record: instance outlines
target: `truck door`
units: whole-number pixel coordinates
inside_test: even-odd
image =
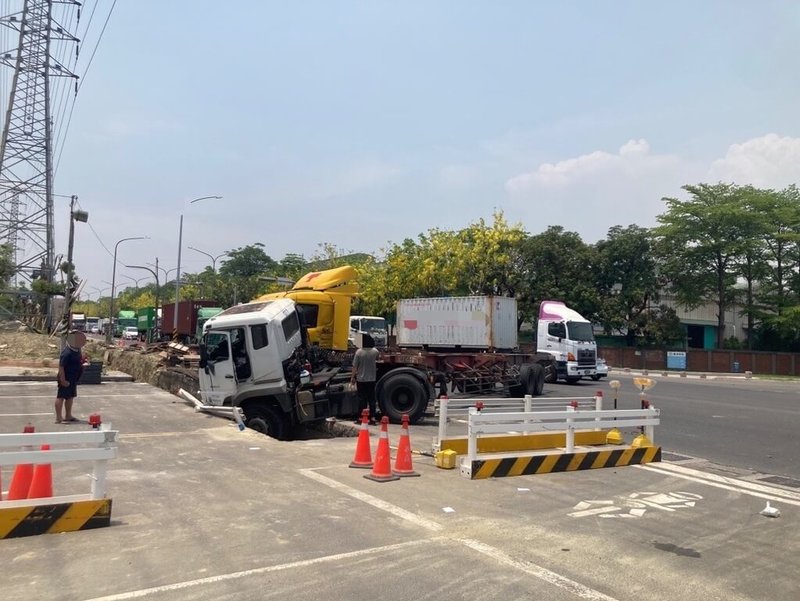
[[[200,386],[202,395],[209,405],[222,405],[225,399],[235,393],[237,388],[234,364],[232,359],[230,333],[225,331],[210,331],[205,335],[206,357],[206,364],[200,371]]]

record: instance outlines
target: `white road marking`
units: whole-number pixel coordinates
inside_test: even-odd
[[[751,484],[740,480],[730,479],[694,470],[691,471],[701,475],[696,476],[678,472],[670,469],[660,469],[653,464],[648,464],[644,465],[636,465],[635,467],[664,475],[678,477],[683,479],[710,486],[756,497],[792,505],[800,507],[800,500],[795,500],[791,497],[780,496],[789,492],[759,485],[760,487],[770,489],[771,492],[767,493],[761,492],[741,486],[741,484]],[[715,479],[718,478],[736,483],[738,484],[727,484]]]
[[[140,598],[160,593],[175,591],[197,586],[211,584],[238,579],[250,576],[312,566],[323,563],[339,561],[388,552],[430,542],[425,539],[366,549],[277,565],[258,568],[165,585],[123,593],[94,598],[86,601],[121,601]]]
[[[493,559],[498,562],[540,579],[559,588],[566,590],[582,598],[592,601],[618,601],[613,598],[545,568],[531,562],[514,559],[499,549],[472,539],[454,538],[450,540],[460,543]],[[396,516],[433,531],[437,532],[442,530],[443,526],[419,516],[406,510],[318,473],[313,469],[300,469],[300,473],[308,477],[347,495]],[[441,536],[431,540],[441,540]]]
[[[443,526],[435,522],[431,521],[383,500],[358,490],[332,479],[318,473],[312,469],[302,469],[298,471],[303,475],[319,482],[342,493],[379,509],[387,512],[397,517],[434,532],[442,531]]]
[[[565,577],[557,573],[528,561],[514,559],[499,549],[472,539],[463,539],[457,538],[456,541],[501,563],[547,582],[557,587],[570,592],[578,597],[592,601],[616,601],[616,599]]]

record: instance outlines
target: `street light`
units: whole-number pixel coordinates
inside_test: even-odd
[[[155,317],[156,341],[158,338],[158,321],[159,299],[159,288],[158,265],[158,258],[156,258],[155,270],[149,268],[149,267],[134,265],[126,265],[127,268],[133,268],[147,271],[154,275],[156,285],[155,290]]]
[[[116,242],[113,260],[111,288],[111,296],[109,310],[109,323],[110,327],[106,333],[106,343],[111,345],[113,333],[113,314],[115,290],[115,277],[117,258],[117,252],[119,244],[126,241],[135,240],[149,239],[149,237],[130,237],[121,239]]]
[[[124,275],[120,276],[130,280],[134,283],[137,290],[138,290],[139,286],[139,282],[144,280],[147,278],[141,278],[137,279],[130,276]],[[126,265],[125,267],[131,267]]]
[[[64,335],[68,334],[71,327],[71,306],[74,299],[76,297],[77,289],[73,290],[74,271],[73,260],[74,234],[74,221],[88,222],[88,212],[81,210],[75,210],[74,206],[78,196],[72,195],[70,205],[70,224],[68,246],[67,269],[67,284],[65,288],[65,315],[63,316],[64,330]]]
[[[201,250],[191,246],[188,247],[188,248],[195,251],[205,255],[211,259],[212,263],[212,271],[216,274],[216,261],[220,258],[228,254],[226,251],[216,256],[210,254]]]
[[[176,271],[176,268],[166,269],[163,268],[158,266],[159,265],[147,263],[148,266],[156,268],[160,272],[164,273],[164,278],[165,286],[168,282],[168,274],[173,271]]]
[[[178,324],[178,310],[180,298],[180,276],[182,239],[183,217],[183,211],[180,216],[179,229],[179,236],[177,262],[177,270],[175,288],[175,302],[173,326],[173,329],[176,333]],[[192,204],[205,199],[222,199],[222,196],[213,195],[211,196],[205,196],[193,199],[189,202]]]

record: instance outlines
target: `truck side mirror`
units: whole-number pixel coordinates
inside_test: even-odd
[[[200,358],[199,365],[200,368],[205,368],[207,365],[207,349],[205,344],[200,344],[199,347]]]

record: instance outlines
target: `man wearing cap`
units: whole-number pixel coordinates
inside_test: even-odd
[[[86,335],[79,331],[73,331],[67,337],[65,347],[60,356],[59,363],[57,396],[55,404],[56,423],[71,423],[80,421],[72,415],[73,401],[77,394],[77,386],[82,370],[82,358],[81,349],[86,343]],[[62,407],[64,412],[62,417]]]

